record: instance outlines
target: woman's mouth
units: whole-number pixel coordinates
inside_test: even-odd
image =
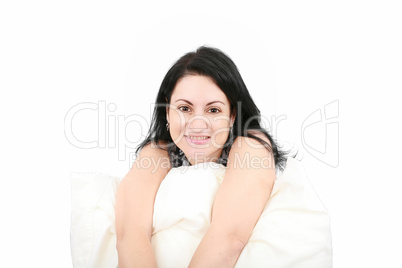
[[[205,144],[209,142],[210,138],[209,136],[185,136],[187,141],[192,143],[195,144]]]

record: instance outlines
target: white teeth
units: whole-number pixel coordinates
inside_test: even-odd
[[[209,138],[205,136],[206,137],[196,137],[190,136],[190,139],[197,140],[203,140]]]

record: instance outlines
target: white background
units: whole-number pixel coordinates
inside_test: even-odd
[[[120,124],[120,133],[108,136],[104,148],[84,149],[75,147],[65,136],[65,118],[71,108],[80,103],[113,103],[106,112],[111,121],[135,115],[149,121],[151,107],[163,76],[174,61],[185,53],[205,44],[220,48],[236,62],[253,98],[264,116],[272,123],[272,115],[286,119],[273,126],[276,138],[296,146],[311,182],[331,215],[335,267],[401,267],[402,261],[400,257],[402,236],[400,170],[401,129],[400,125],[401,105],[396,93],[402,89],[401,10],[396,1],[322,1],[249,1],[245,4],[232,1],[170,1],[146,4],[124,1],[3,1],[0,5],[0,114],[1,118],[0,145],[2,180],[0,188],[1,210],[1,266],[20,267],[30,266],[51,267],[72,267],[69,244],[70,212],[70,194],[69,173],[76,171],[100,172],[123,177],[128,170],[132,149],[128,148],[125,159],[118,158],[123,149],[113,148],[113,142],[131,146],[147,132],[139,123]],[[333,101],[338,102],[338,116],[331,121],[339,124],[339,133],[329,129],[326,137],[324,122],[305,132],[305,142],[315,148],[325,149],[326,141],[329,147],[339,140],[338,150],[327,150],[326,155],[335,166],[328,165],[311,155],[302,142],[302,125],[309,115]],[[97,112],[87,110],[75,116],[71,128],[80,141],[95,141],[98,136]],[[103,121],[111,133],[116,133],[113,124]]]

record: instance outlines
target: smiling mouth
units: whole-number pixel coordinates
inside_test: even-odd
[[[210,138],[209,136],[185,136],[187,140],[188,141],[194,144],[204,144],[208,142],[209,142]]]
[[[195,140],[201,140],[209,138],[209,136],[188,136],[190,139]]]

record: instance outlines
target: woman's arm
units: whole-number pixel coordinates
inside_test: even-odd
[[[155,197],[160,184],[166,175],[170,168],[170,162],[167,152],[150,145],[147,145],[141,150],[139,155],[132,167],[119,186],[116,201],[116,228],[118,257],[119,267],[156,267],[156,263],[151,244],[153,209]]]
[[[245,137],[238,137],[234,142],[229,155],[227,168],[223,182],[219,188],[214,202],[212,214],[212,222],[206,234],[202,240],[193,257],[189,267],[234,267],[234,266],[263,210],[269,197],[276,177],[274,160],[272,154],[257,141],[253,139]],[[269,143],[268,139],[262,135],[256,135],[263,139]]]

